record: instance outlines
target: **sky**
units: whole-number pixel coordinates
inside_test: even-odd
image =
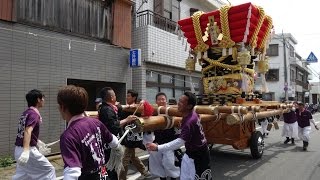
[[[237,5],[249,2],[262,7],[265,11],[266,14],[272,17],[275,33],[291,33],[298,43],[295,47],[296,52],[305,60],[312,51],[318,59],[318,63],[312,63],[309,68],[314,71],[313,78],[312,82],[318,82],[320,78],[314,75],[317,73],[320,74],[320,17],[319,1],[315,0],[307,0],[303,1],[299,0],[250,0],[252,1],[244,0],[222,0],[225,2],[229,2],[233,5]]]

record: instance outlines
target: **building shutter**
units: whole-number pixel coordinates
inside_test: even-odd
[[[132,5],[131,1],[127,0],[116,0],[114,4],[114,17],[113,36],[112,43],[116,45],[128,48],[131,48],[131,34],[132,22],[131,17],[132,19],[131,11]]]

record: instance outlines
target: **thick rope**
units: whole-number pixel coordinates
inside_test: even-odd
[[[113,170],[113,169],[119,174],[120,172],[123,168],[122,160],[124,155],[124,149],[122,145],[121,144],[122,141],[126,136],[129,132],[136,128],[136,125],[134,124],[130,124],[125,127],[125,132],[119,140],[118,145],[116,148],[112,148],[111,150],[110,157],[109,161],[108,161],[106,166],[108,170]]]

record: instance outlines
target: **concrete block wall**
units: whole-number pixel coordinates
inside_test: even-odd
[[[57,106],[56,97],[59,88],[67,83],[67,78],[74,79],[126,83],[126,88],[131,88],[132,76],[132,72],[128,65],[128,60],[129,50],[96,41],[91,41],[84,39],[18,24],[13,24],[0,21],[0,27],[6,29],[0,29],[0,120],[0,155],[13,155],[14,146],[17,130],[17,125],[19,116],[26,108],[25,94],[30,90],[36,88],[42,90],[45,95],[45,104],[44,108],[40,110],[43,118],[43,123],[41,124],[40,137],[44,142],[52,142],[58,140],[65,127],[65,121],[61,119]],[[70,46],[69,50],[69,45],[70,40],[72,40]]]

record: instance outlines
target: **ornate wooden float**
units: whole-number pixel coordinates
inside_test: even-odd
[[[256,72],[260,73],[263,78],[268,69],[268,58],[265,56],[271,34],[272,24],[272,19],[264,12],[263,8],[254,5],[250,3],[246,3],[238,6],[224,6],[217,10],[210,12],[196,12],[191,17],[178,21],[178,27],[180,34],[184,35],[190,45],[190,54],[186,61],[186,71],[195,71],[195,64],[198,62],[201,67],[203,88],[205,90],[198,95],[198,104],[194,110],[199,114],[208,143],[213,144],[220,144],[231,145],[236,149],[241,149],[250,148],[253,158],[259,158],[262,156],[264,147],[264,140],[260,131],[256,131],[256,120],[263,118],[279,115],[291,108],[289,105],[273,101],[262,101],[262,93],[267,92],[267,87],[264,79],[261,90],[254,89],[254,76]],[[137,127],[135,130],[140,132],[153,131],[159,129],[166,129],[175,126],[179,127],[182,118],[176,106],[171,106],[167,107],[154,107],[154,115],[146,118],[139,118],[136,122]],[[123,107],[127,111],[135,111],[135,108]],[[142,112],[142,106],[137,110]]]
[[[260,131],[256,131],[255,122],[259,119],[279,115],[291,108],[291,105],[287,104],[281,104],[277,102],[268,102],[262,101],[259,103],[254,103],[246,102],[242,104],[235,104],[227,106],[215,105],[199,105],[195,106],[195,110],[199,115],[207,140],[209,144],[219,144],[232,145],[233,148],[241,150],[250,147],[253,158],[259,158],[262,156],[263,152],[264,143],[262,135]],[[139,132],[146,132],[161,129],[166,129],[174,127],[179,127],[182,119],[181,115],[176,106],[162,107],[158,107],[154,106],[154,112],[153,116],[136,119],[137,129],[134,129]],[[132,112],[136,109],[125,107],[124,110]],[[137,112],[143,112],[143,107],[140,107]]]
[[[209,143],[231,145],[236,149],[241,149],[250,148],[253,158],[259,158],[263,155],[264,141],[261,131],[256,131],[255,122],[257,119],[279,115],[288,109],[290,105],[282,104],[278,102],[268,101],[262,101],[262,93],[267,92],[267,87],[264,79],[260,90],[254,89],[254,77],[255,73],[260,73],[263,78],[268,69],[268,57],[265,56],[267,47],[272,34],[271,31],[273,26],[271,17],[266,14],[262,7],[256,6],[251,3],[246,3],[236,6],[224,6],[217,10],[210,12],[196,12],[191,17],[178,21],[179,34],[182,34],[190,45],[190,52],[189,56],[186,60],[186,71],[195,71],[195,64],[198,62],[201,67],[202,77],[203,91],[198,97],[198,105],[194,108],[200,116],[206,137]],[[179,126],[181,120],[181,116],[176,107],[163,108],[165,107],[155,108],[155,115],[148,118],[140,118],[137,122],[140,131],[150,131],[158,129],[165,129],[174,126]]]

